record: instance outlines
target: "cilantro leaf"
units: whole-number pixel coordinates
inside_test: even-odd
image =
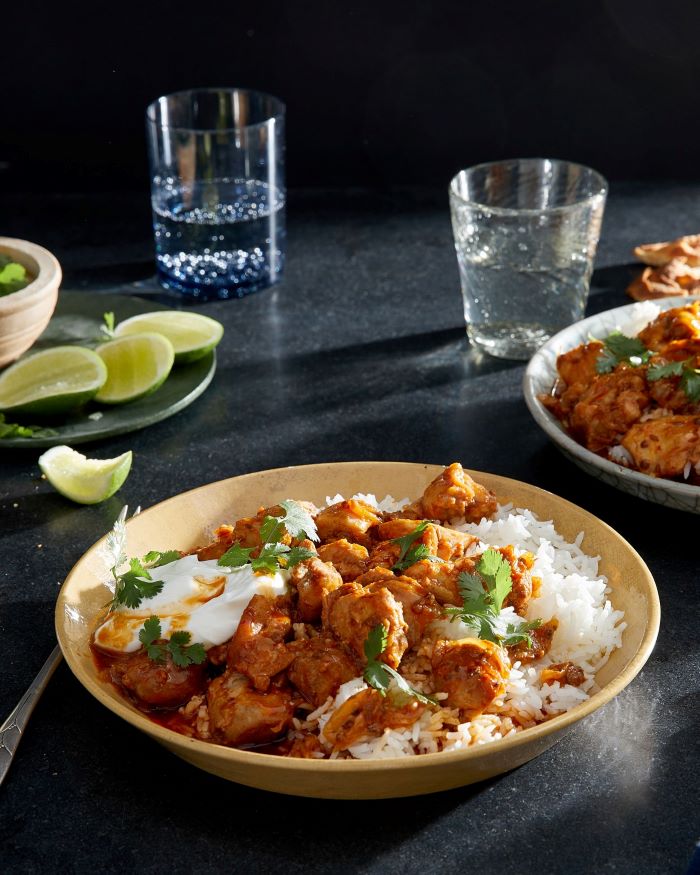
[[[680,382],[680,388],[684,391],[690,402],[695,403],[700,402],[700,369],[685,367]]]
[[[264,519],[259,531],[260,538],[264,545],[279,542],[283,536],[285,528],[282,519],[274,516],[266,515]]]
[[[217,565],[232,568],[240,567],[250,562],[250,555],[254,548],[243,548],[240,544],[236,543],[218,559]]]
[[[186,631],[177,631],[172,634],[166,646],[175,664],[180,667],[186,667],[192,664],[200,664],[204,662],[206,658],[206,651],[201,643],[189,644],[191,637],[190,633]]]
[[[380,623],[373,627],[368,634],[363,647],[365,655],[368,665],[376,660],[387,647],[388,639],[388,633],[386,627]]]
[[[438,557],[431,555],[426,545],[422,544],[414,545],[415,540],[423,533],[429,524],[426,519],[417,525],[413,530],[405,535],[392,539],[391,542],[399,545],[400,549],[400,553],[396,562],[392,567],[392,571],[397,572],[402,571],[414,564],[421,559],[427,559],[431,561],[438,561]]]
[[[147,564],[151,567],[159,567],[178,560],[182,557],[180,552],[176,550],[169,550],[167,551],[150,551],[142,558],[142,562]]]
[[[384,696],[389,688],[392,678],[401,692],[426,704],[438,704],[435,700],[421,693],[410,685],[396,670],[377,659],[386,650],[388,639],[388,632],[384,625],[379,623],[370,630],[364,643],[364,651],[367,662],[363,675],[365,682]]]
[[[284,558],[286,564],[285,567],[289,570],[301,562],[311,558],[317,555],[315,551],[304,547],[294,546],[289,551]]]
[[[507,646],[525,641],[531,645],[532,641],[527,632],[539,626],[541,621],[537,620],[518,625],[508,624],[505,634],[500,633],[498,626],[498,619],[504,603],[512,588],[512,571],[510,564],[498,550],[489,547],[482,555],[476,565],[476,574],[460,573],[458,580],[458,587],[464,603],[461,607],[448,608],[446,613],[453,618],[457,618],[478,632],[478,637],[501,646]]]
[[[138,608],[144,599],[153,597],[163,589],[163,581],[153,580],[149,572],[143,565],[141,560],[133,557],[129,562],[129,570],[119,576],[116,572],[116,566],[112,569],[116,582],[115,594],[112,604],[112,609],[121,604],[133,609]]]
[[[672,376],[680,376],[686,363],[690,361],[690,359],[686,361],[671,362],[663,365],[651,365],[647,371],[647,377],[649,381],[654,381]]]
[[[51,437],[59,434],[56,430],[39,426],[23,425],[16,423],[8,423],[4,414],[0,413],[0,439],[20,437],[23,438],[36,438]]]
[[[679,386],[691,403],[700,402],[700,370],[693,367],[694,358],[689,358],[685,360],[659,365],[650,366],[647,371],[647,378],[652,381],[672,376],[680,376]]]
[[[27,276],[26,268],[22,265],[13,261],[8,256],[2,256],[2,260],[0,263],[0,297],[7,295],[25,288],[29,283]]]
[[[115,321],[115,313],[110,311],[103,313],[103,324],[100,328],[102,338],[111,339],[114,337]]]
[[[152,661],[163,662],[169,652],[174,664],[180,667],[186,667],[192,664],[200,664],[206,660],[206,651],[201,643],[189,645],[191,638],[190,633],[185,631],[173,632],[168,642],[164,644],[155,643],[162,638],[162,630],[159,618],[151,615],[145,622],[139,633],[139,639],[144,646],[148,656]]]
[[[318,541],[319,539],[315,523],[310,513],[298,502],[291,500],[282,500],[279,505],[285,510],[285,515],[283,518],[283,523],[286,529],[293,538],[301,538],[305,537],[313,541]]]
[[[151,616],[145,621],[143,626],[139,633],[139,639],[144,646],[149,657],[152,661],[163,662],[165,658],[165,649],[163,645],[154,643],[163,636],[159,618],[156,616]]]
[[[637,366],[646,363],[652,354],[639,339],[626,336],[619,331],[614,331],[603,340],[604,349],[596,360],[596,371],[601,374],[608,373],[614,369],[619,363],[624,362]]]
[[[273,542],[264,544],[260,551],[259,555],[251,560],[251,564],[253,571],[266,571],[270,573],[275,573],[279,568],[278,557],[289,552],[290,548],[286,545],[279,543]]]

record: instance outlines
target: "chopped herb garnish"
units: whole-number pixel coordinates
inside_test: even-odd
[[[656,381],[660,379],[681,375],[685,365],[691,361],[689,358],[688,360],[668,363],[663,365],[650,365],[647,371],[647,378],[651,381]]]
[[[144,599],[153,597],[163,589],[163,581],[154,580],[139,558],[131,558],[129,562],[129,570],[122,574],[117,574],[117,566],[113,567],[112,572],[115,578],[116,584],[115,592],[111,609],[115,609],[119,604],[133,609],[138,608]]]
[[[652,381],[675,376],[681,376],[679,386],[692,404],[700,401],[700,370],[693,367],[694,357],[685,360],[659,365],[651,365],[647,371],[647,378]]]
[[[201,643],[189,644],[191,637],[190,633],[186,631],[175,631],[166,643],[158,643],[162,638],[162,631],[160,621],[157,616],[151,616],[145,622],[139,633],[139,639],[144,646],[148,657],[154,662],[163,662],[169,652],[174,664],[180,667],[186,667],[193,664],[199,665],[205,661],[206,653]]]
[[[115,321],[115,315],[112,311],[103,313],[103,323],[100,327],[101,339],[111,339],[114,337]]]
[[[21,264],[15,262],[8,256],[0,253],[0,298],[25,288],[29,283],[27,276],[26,268]]]
[[[680,386],[688,398],[690,402],[695,403],[700,402],[700,369],[685,367],[681,377]]]
[[[286,513],[283,517],[265,516],[260,528],[260,536],[262,544],[257,557],[250,558],[254,548],[246,548],[236,543],[217,561],[220,566],[234,568],[250,563],[253,571],[275,573],[279,568],[290,569],[299,563],[316,555],[315,551],[299,546],[290,547],[280,542],[286,531],[294,538],[307,537],[312,540],[319,540],[313,517],[297,502],[286,500],[279,503]]]
[[[9,423],[5,421],[5,415],[0,413],[0,439],[13,438],[17,437],[30,439],[35,438],[53,437],[59,433],[56,430],[39,426],[27,425],[22,425],[15,423]]]
[[[174,550],[170,550],[166,551],[150,551],[143,557],[142,562],[152,567],[159,567],[176,561],[182,558],[180,551]]]
[[[652,354],[639,339],[627,336],[616,330],[603,340],[604,349],[596,362],[596,371],[601,374],[609,373],[620,363],[625,362],[634,366],[639,366],[646,363]]]
[[[243,548],[240,544],[236,543],[218,559],[218,565],[230,568],[234,568],[242,566],[246,564],[250,561],[250,555],[254,548]]]
[[[421,521],[411,533],[390,540],[394,543],[397,543],[400,547],[400,553],[396,563],[392,566],[392,571],[399,572],[404,570],[422,559],[427,559],[431,561],[439,561],[437,557],[430,554],[428,547],[424,544],[415,545],[414,542],[425,530],[429,524],[428,521]]]
[[[476,565],[476,574],[471,574],[464,572],[459,575],[458,584],[464,602],[461,607],[448,608],[447,612],[451,617],[459,619],[467,625],[477,630],[479,637],[501,646],[508,646],[524,642],[532,647],[532,639],[527,633],[541,625],[540,619],[518,625],[508,623],[504,634],[499,632],[497,622],[504,603],[512,588],[512,574],[510,565],[500,552],[490,547],[482,555]]]
[[[387,631],[384,625],[380,623],[371,629],[364,644],[364,651],[367,661],[364,671],[364,679],[368,685],[385,696],[393,679],[400,692],[423,703],[436,705],[437,703],[434,699],[421,693],[410,685],[396,670],[377,659],[387,648]]]

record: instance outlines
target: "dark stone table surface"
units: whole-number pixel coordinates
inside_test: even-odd
[[[575,501],[618,530],[643,555],[656,579],[662,603],[662,626],[657,646],[645,669],[623,693],[536,760],[486,783],[426,797],[372,802],[336,802],[296,799],[226,783],[180,761],[99,705],[61,664],[32,718],[0,797],[0,869],[6,872],[393,872],[683,873],[700,833],[700,656],[697,534],[700,518],[637,500],[592,480],[559,455],[531,420],[521,394],[522,364],[478,358],[466,343],[446,194],[410,190],[391,193],[321,191],[292,193],[289,211],[288,269],[282,285],[246,299],[201,305],[201,311],[225,323],[217,374],[208,391],[187,410],[146,430],[80,448],[106,458],[134,449],[134,470],[118,495],[99,506],[81,507],[67,502],[38,477],[37,450],[0,450],[0,715],[10,712],[54,645],[53,606],[62,580],[81,554],[109,528],[122,504],[147,506],[209,481],[270,467],[339,460],[404,460],[446,464],[459,459],[467,466],[525,480]],[[2,197],[3,234],[35,240],[53,250],[65,268],[64,288],[153,295],[151,238],[146,197],[124,194]],[[612,186],[588,312],[624,304],[633,245],[699,231],[700,185]]]

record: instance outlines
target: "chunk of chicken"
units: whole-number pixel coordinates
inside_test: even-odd
[[[700,415],[673,415],[634,424],[621,440],[622,445],[631,455],[637,468],[641,471],[652,476],[669,478],[682,477],[687,464],[694,466],[700,461]]]
[[[593,341],[589,343],[584,344],[558,356],[556,364],[559,376],[567,387],[577,383],[583,388],[591,384],[597,375],[596,364],[604,345],[599,341]]]
[[[291,631],[290,605],[285,596],[271,598],[256,593],[252,598],[244,610],[238,627],[229,644],[227,662],[229,667],[247,676],[258,690],[264,691],[268,689],[272,677],[287,668],[294,657],[284,643]]]
[[[236,672],[228,671],[211,681],[207,693],[208,712],[213,740],[228,745],[250,745],[268,743],[279,739],[291,726],[294,709],[293,695],[289,690],[273,688],[266,692],[252,689],[247,678]]]
[[[662,353],[671,342],[700,337],[700,300],[682,307],[674,308],[661,313],[640,332],[638,336],[647,348]]]
[[[443,611],[432,594],[422,584],[407,576],[396,576],[390,571],[386,569],[376,569],[376,573],[381,573],[378,579],[368,585],[367,589],[371,592],[376,592],[385,587],[401,605],[404,620],[407,625],[407,631],[408,649],[412,648],[421,640],[428,624],[442,615]]]
[[[278,504],[267,508],[260,507],[255,517],[247,517],[236,520],[232,532],[232,540],[247,548],[260,548],[262,544],[260,529],[264,522],[266,516],[280,517],[284,515],[284,510]],[[281,543],[288,545],[292,543],[292,538],[285,529],[280,539]]]
[[[317,637],[310,639],[294,642],[288,646],[294,654],[294,659],[289,668],[288,675],[289,680],[307,700],[317,707],[321,705],[331,696],[335,696],[340,686],[360,674],[361,669],[357,661],[334,639],[326,637]]]
[[[343,580],[339,572],[331,565],[316,557],[312,557],[297,564],[292,570],[290,576],[290,584],[296,588],[298,594],[297,609],[298,619],[303,622],[312,622],[321,618],[323,598],[324,594],[329,593],[343,585]]]
[[[214,540],[209,544],[194,551],[200,561],[205,561],[215,559],[219,559],[231,546],[234,540],[233,527],[229,525],[222,525],[215,530],[214,535]]]
[[[325,725],[322,732],[323,738],[333,746],[334,750],[341,751],[361,742],[381,735],[386,728],[398,729],[410,727],[418,719],[425,709],[425,705],[414,699],[399,703],[394,701],[390,695],[383,696],[375,689],[367,688],[355,694],[335,710]]]
[[[113,682],[124,689],[139,704],[156,709],[171,709],[180,706],[203,688],[205,679],[204,665],[190,665],[186,667],[179,667],[173,663],[171,655],[167,653],[163,662],[152,661],[144,649],[142,649],[113,663],[110,669],[110,675]]]
[[[434,523],[429,523],[423,532],[419,534],[413,542],[413,545],[423,544],[430,554],[446,561],[451,561],[465,555],[477,540],[473,535],[456,531]],[[425,521],[397,518],[378,524],[373,530],[373,534],[380,543],[408,535],[415,531],[417,525]]]
[[[512,606],[517,614],[524,616],[527,605],[533,594],[533,578],[531,572],[535,558],[532,553],[526,552],[516,557],[515,551],[512,545],[496,548],[510,564],[512,585],[511,591],[504,601],[503,607]]]
[[[466,638],[452,641],[437,641],[431,658],[435,690],[447,693],[447,703],[450,707],[459,708],[461,717],[470,719],[480,714],[500,695],[504,694],[510,666],[506,655],[501,648],[489,641],[473,638]]]
[[[528,633],[532,643],[525,641],[507,648],[512,663],[519,661],[524,664],[542,658],[550,650],[555,632],[558,627],[558,620],[553,618]]]
[[[602,375],[584,392],[574,409],[571,419],[571,429],[591,451],[598,452],[609,446],[617,444],[633,423],[637,422],[649,405],[649,393],[644,378],[634,369],[619,366],[614,372]]]
[[[380,588],[375,591],[370,591],[355,583],[347,583],[324,597],[323,618],[324,629],[329,630],[355,653],[364,665],[366,661],[364,646],[370,631],[380,623],[387,629],[387,646],[379,658],[393,668],[397,668],[408,645],[406,633],[408,628],[404,619],[401,605],[387,588]]]
[[[318,556],[322,561],[333,565],[341,576],[344,582],[350,582],[367,570],[367,562],[369,555],[367,548],[359,544],[351,542],[343,538],[318,547]]]
[[[322,542],[341,539],[345,538],[350,541],[367,547],[371,544],[371,539],[368,533],[371,527],[381,521],[381,517],[373,506],[355,498],[331,505],[319,512],[315,519],[319,536]]]
[[[463,518],[471,522],[478,522],[484,517],[490,518],[496,512],[497,504],[495,495],[482,485],[475,482],[463,469],[459,463],[453,463],[428,485],[421,499],[421,503],[424,517],[446,522],[456,518]]]
[[[557,682],[563,685],[580,686],[585,680],[585,674],[582,668],[570,661],[561,663],[553,664],[541,670],[540,675],[541,684],[551,684]]]
[[[435,562],[423,559],[404,570],[404,575],[417,581],[429,592],[433,595],[437,602],[442,605],[458,605],[462,603],[458,585],[459,574],[463,571],[472,573],[474,569],[474,560],[470,557],[465,557],[452,563]]]

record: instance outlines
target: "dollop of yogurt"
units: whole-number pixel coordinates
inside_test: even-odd
[[[281,570],[273,574],[256,574],[249,565],[228,569],[218,565],[217,560],[199,561],[196,555],[189,555],[151,571],[153,579],[164,582],[161,591],[152,597],[144,599],[137,609],[123,607],[111,613],[95,632],[95,645],[106,651],[132,653],[141,647],[138,635],[146,619],[152,616],[159,616],[163,637],[169,637],[174,631],[188,631],[191,636],[190,643],[202,643],[205,648],[221,644],[231,638],[237,629],[243,612],[253,596],[259,594],[273,597],[287,593],[289,572]]]

